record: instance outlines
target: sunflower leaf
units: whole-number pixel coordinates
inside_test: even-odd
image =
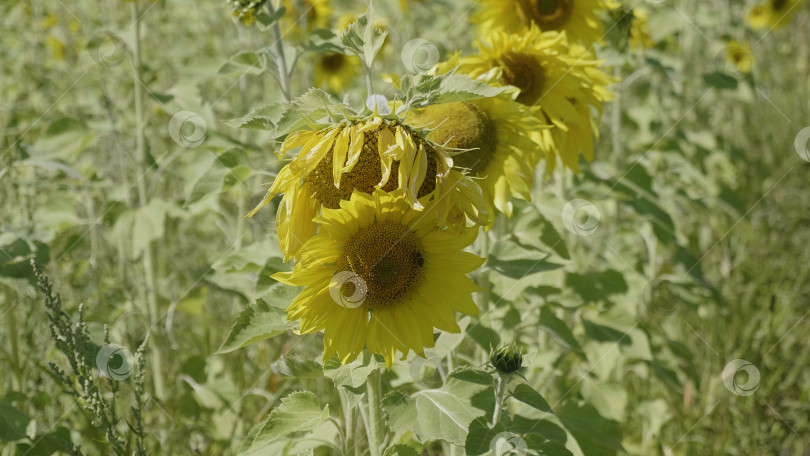
[[[415,394],[418,429],[417,434],[423,441],[441,439],[459,445],[464,445],[468,434],[468,428],[475,419],[492,413],[494,406],[493,380],[491,374],[483,371],[465,369],[454,372],[448,376],[444,386],[438,389],[422,390]]]
[[[225,340],[216,354],[228,353],[257,342],[283,334],[290,330],[295,328],[295,324],[286,320],[286,313],[281,309],[269,306],[261,301],[257,301],[256,306],[247,306],[238,317]]]
[[[281,404],[270,413],[250,447],[250,451],[254,451],[272,444],[292,434],[313,431],[329,418],[329,406],[321,407],[318,397],[307,391],[298,391],[290,394],[281,400]]]
[[[383,45],[388,32],[375,28],[373,25],[377,17],[371,1],[369,3],[367,11],[348,27],[341,37],[341,40],[344,45],[362,59],[366,65],[370,67],[373,62],[374,58]]]

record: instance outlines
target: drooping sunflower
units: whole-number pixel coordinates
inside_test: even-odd
[[[768,28],[769,30],[781,28],[791,21],[793,16],[800,10],[804,0],[770,0],[765,3],[756,5],[750,10],[747,18],[750,26],[755,29]]]
[[[475,78],[481,78],[494,85],[510,85],[520,90],[514,100],[528,107],[530,113],[543,123],[554,127],[539,130],[533,133],[532,137],[545,153],[547,173],[551,173],[556,165],[556,154],[569,169],[577,171],[580,153],[588,161],[593,160],[593,142],[598,133],[598,124],[591,110],[601,115],[603,103],[613,98],[607,86],[615,82],[615,78],[608,75],[600,68],[601,63],[581,45],[568,43],[564,33],[552,32],[541,32],[534,24],[521,34],[509,34],[498,30],[489,36],[489,43],[478,41],[479,54],[462,58],[459,70]]]
[[[726,61],[737,69],[741,73],[745,75],[750,74],[754,65],[754,58],[750,46],[746,43],[739,43],[735,41],[731,41],[727,44],[726,51]]]
[[[434,128],[427,138],[458,151],[453,157],[454,167],[468,170],[469,175],[477,179],[487,203],[508,216],[512,215],[512,205],[509,198],[514,197],[529,200],[535,168],[544,154],[539,148],[543,147],[530,138],[546,126],[535,117],[527,113],[527,108],[514,100],[511,94],[502,93],[496,97],[428,106],[414,113],[416,123],[425,123],[427,127]]]
[[[292,272],[274,274],[273,278],[288,285],[306,287],[287,309],[288,321],[300,320],[300,334],[324,331],[324,362],[336,354],[344,364],[353,361],[366,346],[370,352],[383,355],[390,370],[398,350],[405,359],[411,350],[424,357],[424,348],[434,347],[434,329],[456,333],[460,331],[453,311],[475,316],[478,310],[470,295],[479,289],[466,274],[479,267],[484,259],[462,250],[475,240],[478,228],[466,228],[461,235],[451,231],[438,229],[442,224],[434,210],[415,211],[402,190],[388,193],[378,189],[371,194],[354,192],[348,200],[342,200],[339,208],[325,209],[316,220],[320,227],[318,233],[303,245],[301,258]]]
[[[615,8],[618,4],[610,0],[481,0],[482,9],[470,19],[481,27],[480,34],[485,36],[497,30],[513,33],[518,33],[528,28],[533,24],[543,31],[565,31],[571,40],[589,46],[602,39],[604,32],[604,26],[598,15],[598,11]]]
[[[479,187],[466,176],[452,169],[452,160],[441,147],[425,139],[423,134],[398,120],[373,117],[365,120],[346,120],[316,130],[296,131],[285,139],[278,154],[280,158],[295,148],[302,148],[297,156],[281,170],[261,203],[247,215],[252,216],[278,194],[283,193],[283,198],[278,208],[276,220],[281,249],[287,261],[297,256],[303,244],[315,234],[316,224],[314,220],[322,208],[336,209],[356,191],[371,195],[376,188],[391,192],[398,189],[404,192],[404,200],[417,210],[423,210],[425,198],[436,201],[436,207],[442,207],[448,221],[458,225],[467,221],[458,214],[469,217],[478,223],[488,224],[488,213]]]
[[[319,87],[327,87],[334,93],[341,94],[349,87],[354,79],[359,76],[361,67],[360,60],[356,56],[337,53],[318,54],[313,73],[315,85]]]

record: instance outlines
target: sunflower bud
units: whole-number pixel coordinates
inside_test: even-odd
[[[497,371],[503,374],[510,374],[515,373],[521,368],[523,359],[522,353],[515,343],[502,345],[490,352],[490,362]]]

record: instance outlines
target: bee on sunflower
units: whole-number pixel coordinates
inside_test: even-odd
[[[598,137],[598,123],[591,110],[601,115],[603,104],[613,98],[607,86],[617,81],[600,69],[601,63],[580,44],[569,44],[564,33],[552,32],[542,32],[534,24],[518,35],[495,30],[488,38],[488,42],[478,41],[479,54],[462,58],[458,71],[493,85],[514,87],[518,89],[515,101],[526,106],[530,115],[549,128],[536,129],[531,134],[532,140],[541,145],[546,161],[546,170],[549,175],[556,167],[557,155],[566,167],[578,172],[580,154],[589,162],[593,159],[594,137]]]
[[[805,2],[802,0],[770,0],[765,3],[754,6],[749,12],[747,18],[750,26],[755,29],[767,28],[771,30],[780,28],[789,23],[792,18],[801,8],[801,5]]]
[[[572,41],[581,43],[586,46],[590,46],[603,38],[604,26],[598,15],[598,11],[614,9],[620,5],[610,0],[481,0],[482,9],[472,17],[471,21],[480,25],[480,35],[486,36],[497,30],[515,33],[521,32],[533,25],[544,31],[564,31]]]
[[[318,234],[303,243],[301,257],[292,272],[276,273],[273,278],[287,285],[305,287],[287,309],[288,321],[300,320],[300,334],[324,331],[324,361],[336,355],[343,364],[354,361],[364,348],[383,356],[390,370],[398,350],[405,360],[411,351],[424,358],[424,348],[434,347],[434,329],[456,333],[460,331],[453,312],[476,315],[478,310],[470,294],[479,289],[467,275],[484,263],[482,258],[462,250],[474,241],[478,231],[477,227],[465,227],[461,234],[442,228],[442,214],[436,210],[417,211],[413,207],[404,189],[388,192],[378,188],[371,193],[355,191],[336,208],[325,208],[315,221],[319,226]],[[425,201],[429,207],[438,203]]]

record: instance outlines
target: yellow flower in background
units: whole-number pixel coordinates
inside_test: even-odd
[[[350,87],[355,78],[360,74],[361,64],[359,60],[356,56],[348,55],[337,53],[329,53],[319,55],[315,63],[313,75],[316,87],[327,87],[332,91],[342,96],[343,92]]]
[[[330,0],[282,0],[282,4],[287,10],[281,21],[282,35],[289,36],[299,39],[303,39],[311,31],[318,28],[329,28],[331,19],[332,9]]]
[[[297,156],[281,170],[261,203],[247,215],[252,216],[278,194],[285,194],[278,208],[276,221],[280,245],[286,261],[298,255],[302,245],[315,234],[316,224],[313,220],[323,208],[338,209],[341,201],[349,200],[354,190],[371,195],[378,188],[390,192],[401,189],[405,201],[418,210],[423,210],[425,198],[441,200],[434,205],[456,221],[460,211],[480,223],[488,223],[486,207],[480,189],[465,176],[451,169],[452,161],[441,148],[426,140],[410,127],[399,122],[376,117],[369,120],[339,123],[317,131],[300,131],[290,134],[283,143],[279,152],[280,158],[293,149],[302,147]]]
[[[544,124],[554,126],[534,132],[531,138],[541,145],[546,157],[546,169],[549,174],[556,168],[556,154],[567,168],[578,171],[579,155],[589,161],[593,159],[593,137],[598,134],[598,124],[592,111],[601,115],[603,103],[612,99],[612,95],[606,87],[616,80],[600,69],[600,62],[582,46],[577,44],[568,45],[565,34],[554,32],[541,32],[534,24],[522,34],[510,34],[499,31],[494,32],[488,37],[490,43],[478,42],[479,54],[462,58],[459,70],[475,78],[480,78],[494,85],[513,86],[519,90],[516,100],[529,108],[531,114]]]
[[[733,65],[742,73],[747,75],[752,71],[755,61],[750,46],[746,43],[739,43],[735,41],[728,42],[726,49],[726,58],[727,62]]]
[[[632,9],[632,21],[630,29],[628,42],[629,46],[632,50],[640,50],[653,47],[653,43],[649,33],[649,27],[647,22],[648,14],[645,9],[637,8]]]
[[[750,11],[748,15],[748,21],[751,27],[755,29],[767,28],[770,29],[777,29],[782,27],[788,23],[796,13],[800,10],[804,0],[769,0],[768,2],[754,6]]]
[[[377,189],[371,194],[355,192],[337,208],[324,210],[316,220],[319,225],[318,234],[303,244],[301,258],[291,273],[276,273],[273,278],[288,285],[306,287],[286,310],[289,321],[300,320],[300,334],[324,331],[324,362],[336,354],[343,364],[353,361],[366,346],[370,352],[383,355],[390,370],[398,350],[404,360],[411,351],[424,358],[424,348],[434,347],[434,329],[456,333],[460,332],[454,312],[475,315],[479,312],[470,293],[480,290],[467,275],[484,263],[482,258],[462,250],[475,240],[478,228],[466,228],[462,235],[439,229],[443,221],[436,211],[415,211],[401,190],[393,194]]]
[[[515,101],[509,93],[503,93],[495,97],[462,102],[433,105],[415,112],[415,123],[425,123],[427,128],[435,128],[427,137],[433,141],[459,151],[453,157],[454,167],[467,170],[480,186],[486,202],[501,212],[511,216],[513,206],[508,198],[513,197],[529,200],[536,166],[543,155],[539,145],[530,138],[545,126],[535,117],[527,113],[527,109]]]
[[[571,41],[579,42],[589,46],[602,39],[604,32],[604,26],[598,15],[599,10],[609,10],[619,5],[615,2],[598,0],[481,0],[482,8],[471,20],[480,25],[481,31],[478,35],[488,35],[497,29],[513,33],[518,33],[528,28],[533,24],[543,31],[565,31]]]
[[[40,21],[40,29],[47,30],[54,27],[59,23],[59,17],[53,14],[48,14],[45,18]]]
[[[57,60],[64,60],[66,52],[66,47],[64,43],[53,35],[46,36],[46,45],[51,52],[52,57]]]

